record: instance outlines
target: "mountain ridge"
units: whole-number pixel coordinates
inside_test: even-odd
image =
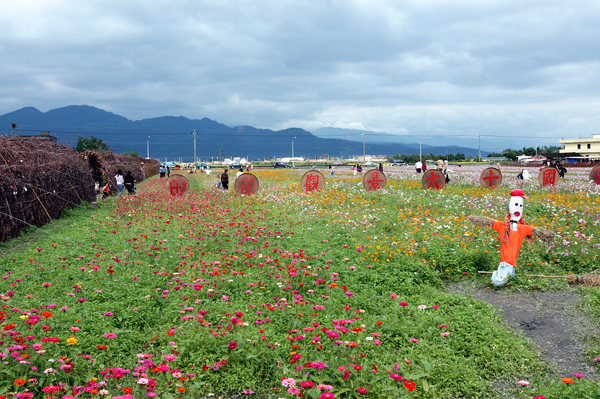
[[[71,105],[43,112],[33,107],[26,107],[0,116],[0,133],[11,134],[10,123],[17,123],[16,133],[34,135],[45,129],[58,138],[59,143],[74,145],[77,136],[94,136],[106,141],[113,151],[120,153],[134,151],[145,157],[148,145],[150,146],[150,156],[159,159],[180,159],[189,161],[193,160],[193,131],[197,131],[196,142],[196,154],[198,159],[206,160],[229,157],[247,157],[253,159],[290,157],[294,145],[294,155],[312,158],[327,154],[331,157],[343,156],[345,157],[363,155],[363,140],[352,140],[352,134],[342,138],[320,137],[304,129],[292,127],[276,131],[244,125],[230,127],[209,118],[191,119],[184,116],[163,116],[133,121],[119,115],[93,106],[83,105]],[[414,154],[419,152],[419,145],[396,142],[378,142],[370,139],[365,145],[365,153],[374,155]],[[477,155],[477,149],[459,146],[435,146],[422,144],[423,153],[445,154],[461,152],[469,156]],[[409,136],[389,135],[395,138],[409,138]],[[370,132],[364,132],[368,138]]]

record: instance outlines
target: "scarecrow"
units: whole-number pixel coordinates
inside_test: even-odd
[[[521,247],[522,241],[526,238],[533,242],[532,234],[536,234],[543,242],[550,242],[554,237],[554,233],[546,229],[534,227],[525,223],[523,216],[523,211],[524,199],[528,199],[522,190],[512,190],[510,194],[510,198],[506,217],[504,221],[494,220],[487,217],[469,216],[468,220],[478,226],[485,226],[492,225],[493,230],[497,231],[500,236],[500,242],[501,260],[497,270],[493,272],[491,279],[494,286],[503,286],[509,279],[514,278],[517,258]]]

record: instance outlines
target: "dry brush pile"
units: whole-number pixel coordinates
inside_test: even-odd
[[[39,227],[50,221],[59,217],[64,209],[78,206],[83,202],[90,202],[96,200],[96,192],[89,157],[75,152],[72,148],[36,138],[9,137],[1,136],[0,141],[0,243],[16,236],[22,229],[33,226]],[[111,191],[116,191],[114,175],[119,168],[125,173],[130,169],[138,182],[158,172],[159,162],[155,160],[147,160],[135,157],[104,152],[99,154],[103,167],[108,173]]]
[[[84,201],[93,201],[95,197],[94,184],[85,160],[69,147],[58,145],[52,142],[36,139],[0,137],[0,242],[18,235],[19,231],[30,226],[41,226],[51,219],[58,218],[64,209],[77,206]]]

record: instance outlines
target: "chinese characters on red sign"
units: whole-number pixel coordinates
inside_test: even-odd
[[[372,191],[385,188],[387,180],[384,174],[378,170],[374,169],[367,172],[363,179],[363,187],[368,191]]]
[[[541,183],[543,187],[544,186],[554,185],[556,181],[557,174],[557,170],[554,168],[549,167],[542,170],[542,181]]]
[[[252,174],[248,173],[244,173],[244,174],[237,178],[235,182],[235,190],[237,194],[244,195],[252,195],[258,192],[259,187],[259,183],[257,178]]]

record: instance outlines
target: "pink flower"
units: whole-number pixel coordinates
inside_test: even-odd
[[[399,306],[405,307],[409,306],[409,304],[405,302],[401,302],[400,301]]]
[[[335,395],[334,394],[329,392],[324,392],[326,393],[322,393],[318,398],[319,399],[335,399]]]
[[[576,373],[574,374],[573,375],[573,376],[579,379],[584,378],[584,375],[580,373]]]
[[[289,378],[283,378],[281,382],[282,384],[282,386],[290,387],[294,387],[296,386],[296,382],[295,379],[291,378],[287,377]]]
[[[238,344],[235,342],[230,342],[228,346],[228,349],[232,350],[233,349],[237,348]]]
[[[439,334],[444,337],[447,337],[451,334],[448,332],[443,332]]]
[[[529,382],[524,380],[520,380],[519,382],[518,380],[518,384],[522,386],[528,386],[530,383]]]
[[[366,388],[362,387],[359,387],[356,391],[360,394],[366,394],[368,392]]]
[[[345,295],[349,297],[353,296],[353,293],[351,292],[346,292]]]
[[[397,294],[393,293],[391,295],[390,293],[390,298],[395,299],[397,298]]]
[[[109,339],[113,339],[117,337],[117,334],[110,332],[112,333],[106,333],[105,332],[104,337]]]
[[[415,338],[410,338],[410,342],[417,343],[419,342],[419,340]]]

